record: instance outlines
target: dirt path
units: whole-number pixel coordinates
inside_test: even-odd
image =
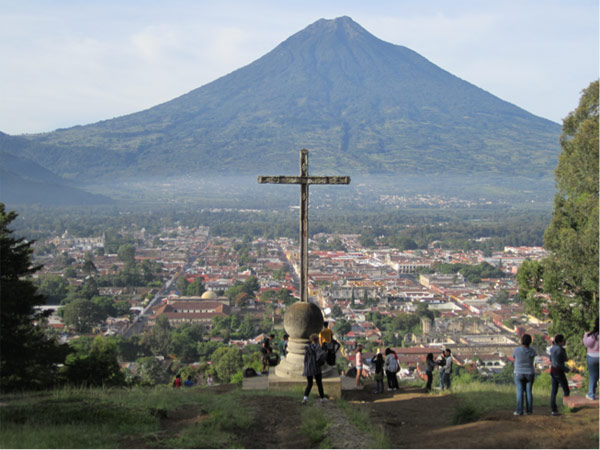
[[[426,394],[419,388],[402,388],[396,392],[377,395],[373,394],[374,386],[368,385],[364,390],[344,391],[344,399],[367,413],[375,429],[381,427],[393,448],[598,448],[598,408],[585,408],[557,417],[550,417],[547,406],[536,406],[533,415],[514,417],[511,410],[491,413],[472,423],[457,425],[450,424],[458,401],[453,395],[435,396]],[[332,448],[374,448],[374,439],[351,424],[343,410],[333,402],[322,404],[312,399],[309,406],[302,405],[298,397],[254,394],[247,392],[239,405],[255,417],[251,427],[234,431],[244,448],[311,448],[310,439],[301,431],[302,415],[306,408],[321,409],[330,420],[326,445]],[[171,412],[161,419],[161,431],[157,434],[162,438],[175,435],[185,428],[206,419],[206,412],[198,408],[187,407]],[[127,448],[161,447],[131,436],[121,446]],[[234,386],[213,388],[219,392],[228,392]]]
[[[369,411],[369,415],[374,423],[382,423],[394,448],[598,448],[598,409],[586,408],[557,417],[550,417],[547,405],[534,408],[534,414],[530,416],[513,416],[513,410],[499,411],[485,415],[476,422],[460,425],[452,425],[452,416],[457,403],[452,395],[434,396],[423,393],[423,389],[413,388],[402,388],[397,392],[375,396],[369,386],[364,391],[349,391],[346,397],[351,402]]]

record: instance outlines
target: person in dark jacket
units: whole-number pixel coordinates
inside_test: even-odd
[[[383,393],[384,391],[383,375],[385,362],[381,353],[379,351],[373,359],[373,363],[375,368],[374,378],[376,382],[376,387],[375,394]]]
[[[570,389],[568,385],[568,381],[565,374],[570,371],[566,364],[568,359],[567,354],[564,348],[566,341],[562,334],[557,334],[554,339],[554,344],[551,349],[550,353],[551,367],[550,373],[552,380],[552,386],[550,404],[551,402],[551,414],[554,416],[560,415],[557,407],[556,400],[559,384],[562,388],[564,397],[568,397],[570,394]]]
[[[388,382],[388,391],[398,390],[399,386],[397,378],[397,374],[399,370],[399,366],[394,352],[389,348],[385,348],[385,371]]]
[[[307,401],[313,384],[313,378],[315,379],[318,389],[321,402],[328,401],[324,394],[322,382],[321,361],[325,363],[326,355],[319,343],[319,338],[317,334],[312,334],[310,337],[310,343],[305,346],[304,365],[302,375],[307,378],[307,384],[302,402],[304,405]]]
[[[425,389],[428,392],[430,392],[432,388],[433,373],[434,367],[435,369],[436,364],[433,357],[433,353],[428,353],[426,359],[425,364],[426,362],[426,367],[427,383]]]

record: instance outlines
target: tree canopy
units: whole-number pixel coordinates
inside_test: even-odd
[[[528,263],[519,274],[519,288],[527,294],[527,304],[534,310],[540,310],[540,304],[546,302],[552,322],[551,332],[563,334],[578,344],[572,349],[581,351],[579,343],[582,333],[590,328],[598,315],[598,218],[599,199],[598,194],[599,118],[598,107],[599,83],[595,80],[583,93],[578,106],[564,121],[561,139],[562,152],[555,173],[558,191],[555,197],[552,220],[544,235],[544,246],[551,254],[538,265]],[[547,295],[535,295],[536,292]]]

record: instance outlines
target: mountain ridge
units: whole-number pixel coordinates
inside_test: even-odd
[[[246,173],[269,170],[297,170],[297,155],[300,148],[311,149],[311,167],[336,173],[398,174],[407,173],[497,173],[543,177],[552,176],[559,151],[560,125],[533,115],[451,74],[410,49],[379,40],[347,16],[332,20],[321,19],[289,37],[262,57],[243,67],[174,99],[145,110],[117,118],[42,134],[25,136],[32,144],[22,154],[65,178],[130,176],[138,172],[171,175],[179,173],[219,174]]]

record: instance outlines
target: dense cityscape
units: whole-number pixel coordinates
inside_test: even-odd
[[[357,345],[362,344],[368,357],[373,356],[378,348],[393,347],[399,356],[401,378],[412,379],[424,377],[424,362],[427,352],[437,354],[449,346],[458,366],[474,370],[486,378],[501,374],[512,358],[512,350],[524,333],[530,334],[538,351],[536,366],[541,371],[548,369],[550,362],[547,353],[551,340],[547,332],[549,322],[528,314],[518,294],[516,274],[524,260],[537,261],[547,255],[541,247],[506,247],[486,256],[481,250],[468,251],[443,249],[434,241],[425,250],[399,250],[387,247],[364,248],[359,242],[359,235],[336,235],[318,234],[310,243],[309,295],[322,309],[342,347],[342,357],[338,367],[343,371],[351,367],[352,356]],[[145,229],[121,230],[119,236],[126,236],[133,242],[117,245],[103,237],[75,238],[66,233],[37,243],[36,261],[45,267],[38,275],[39,288],[52,298],[57,299],[50,286],[71,284],[80,288],[93,285],[94,295],[71,304],[65,288],[61,306],[45,306],[55,311],[49,318],[49,324],[66,342],[83,334],[130,337],[154,326],[163,317],[174,328],[182,324],[201,325],[202,339],[239,347],[260,343],[267,334],[275,331],[281,339],[283,314],[287,306],[298,299],[299,254],[297,241],[286,238],[271,240],[212,236],[208,227],[179,227],[163,228],[159,234],[148,234]],[[101,314],[85,321],[71,310],[77,302],[113,302],[112,315]],[[135,361],[122,361],[123,367],[136,371]],[[232,329],[222,326],[232,317],[238,318]],[[240,333],[239,328],[245,320],[247,332]],[[249,284],[255,284],[254,290],[243,290]],[[582,379],[576,376],[571,382],[575,384]],[[189,364],[197,368],[198,360]]]

